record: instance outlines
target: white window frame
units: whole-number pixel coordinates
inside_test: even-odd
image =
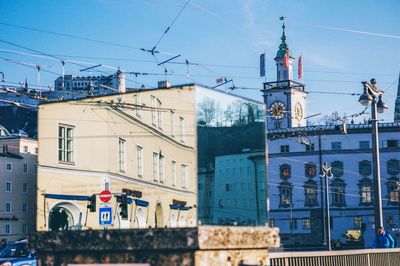
[[[60,124],[59,123],[58,130],[58,161],[62,163],[74,163],[74,135],[75,127],[70,125]],[[69,136],[68,137],[68,132],[69,132],[73,133]],[[63,129],[62,133],[60,130]]]
[[[151,120],[153,125],[156,126],[156,98],[156,97],[152,95],[150,96],[151,100]]]
[[[171,131],[171,135],[174,139],[175,137],[175,112],[171,110],[170,113],[170,121]]]
[[[125,172],[126,168],[126,140],[121,138],[119,138],[118,146],[119,148],[118,152],[119,156],[119,171],[121,172]]]
[[[172,174],[171,178],[172,186],[176,186],[176,182],[177,178],[175,177],[177,177],[176,172],[176,165],[177,165],[176,161],[173,160],[171,163],[171,173],[172,171],[171,176]]]
[[[185,141],[185,122],[184,117],[180,116],[179,118],[179,122],[180,138],[180,142],[184,143]]]
[[[4,208],[5,212],[6,213],[11,213],[12,211],[12,203],[10,202],[6,202],[5,205],[5,210]]]
[[[164,183],[165,178],[164,163],[164,157],[161,153],[159,156],[159,181],[162,183]]]
[[[162,111],[161,107],[162,109],[162,104],[161,100],[157,98],[156,100],[157,108],[157,125],[160,130],[162,130],[163,126],[162,127],[163,119]]]
[[[12,192],[12,182],[11,181],[7,181],[6,184],[6,192]],[[10,189],[8,189],[8,183],[10,185]]]
[[[181,184],[182,188],[187,188],[188,186],[188,178],[187,174],[188,170],[187,171],[188,167],[188,166],[184,164],[182,164],[181,167],[181,182],[182,182]]]
[[[141,99],[141,95],[140,93],[136,93],[135,99],[136,111],[136,116],[140,118],[141,118],[141,113],[142,115],[141,110],[142,112]]]
[[[159,157],[158,153],[154,152],[153,153],[153,180],[156,182],[160,181],[159,180]]]
[[[138,177],[142,178],[143,176],[143,147],[139,145],[136,146],[137,156],[137,171]]]

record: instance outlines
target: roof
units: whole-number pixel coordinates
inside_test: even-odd
[[[0,153],[0,157],[3,157],[15,159],[23,159],[23,157],[19,155],[12,153],[8,152],[6,153]]]

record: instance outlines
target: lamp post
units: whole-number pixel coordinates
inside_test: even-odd
[[[388,109],[387,105],[383,102],[382,98],[384,92],[377,89],[375,85],[376,85],[376,80],[372,78],[370,82],[364,81],[362,82],[364,89],[364,93],[360,96],[359,101],[363,106],[367,106],[371,105],[372,139],[373,165],[373,173],[374,195],[374,213],[375,231],[377,232],[378,229],[383,226],[382,204],[381,197],[380,167],[379,150],[378,127],[377,113],[383,113],[385,109]]]
[[[330,180],[333,176],[331,170],[331,168],[328,163],[324,162],[326,163],[322,163],[320,176],[325,178],[325,201],[326,205],[325,212],[326,220],[325,224],[326,228],[325,230],[326,234],[326,242],[329,251],[333,250],[332,249],[331,246],[331,242],[330,221],[330,213],[329,192],[329,186],[328,177]]]

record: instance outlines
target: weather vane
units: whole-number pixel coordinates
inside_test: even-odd
[[[282,16],[278,18],[283,21],[284,20],[287,18],[285,16]]]

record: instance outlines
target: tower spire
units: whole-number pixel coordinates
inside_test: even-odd
[[[397,96],[395,102],[394,120],[396,122],[400,122],[400,72],[399,75],[399,79],[398,83]]]
[[[284,21],[285,17],[280,17],[281,18],[279,19],[283,21],[282,26],[282,30],[281,43],[277,52],[275,59],[277,67],[277,81],[289,80],[293,80],[293,71],[292,66],[294,59],[286,42],[287,39],[285,31],[286,27]]]

